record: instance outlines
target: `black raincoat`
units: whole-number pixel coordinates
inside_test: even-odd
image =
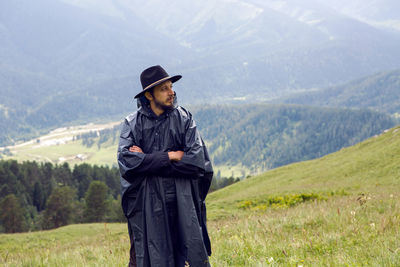
[[[122,208],[128,220],[129,231],[136,258],[137,266],[151,266],[170,267],[190,265],[195,267],[200,266],[209,266],[208,257],[211,253],[211,248],[206,226],[206,214],[205,199],[208,192],[213,174],[212,166],[205,146],[190,113],[182,107],[175,105],[173,109],[165,112],[159,116],[155,115],[150,108],[148,101],[143,97],[137,101],[140,107],[138,111],[126,117],[121,130],[118,152],[118,160],[121,176],[122,200]],[[167,151],[184,151],[184,155],[181,161],[169,161]],[[134,145],[139,146],[145,153],[130,152],[128,148]]]

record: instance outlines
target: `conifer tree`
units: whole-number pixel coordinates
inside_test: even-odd
[[[39,213],[42,209],[43,210],[45,202],[44,203],[45,199],[44,193],[42,189],[42,184],[41,186],[40,182],[35,182],[33,193],[33,204],[36,208]]]
[[[58,187],[54,189],[52,193],[47,200],[46,209],[44,213],[44,223],[43,228],[47,229],[60,227],[61,226],[66,225],[71,222],[72,217],[73,213],[73,203],[75,195],[75,191],[68,186],[64,186],[62,187]]]
[[[14,194],[8,194],[0,203],[0,220],[5,230],[5,232],[9,233],[22,232],[24,228],[25,221],[24,220],[23,211],[17,198]]]
[[[101,222],[105,217],[107,210],[107,193],[108,189],[105,183],[100,181],[93,181],[90,185],[85,197],[86,205],[85,216],[88,222]]]

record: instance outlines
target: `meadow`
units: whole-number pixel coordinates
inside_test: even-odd
[[[400,167],[399,163],[400,147],[400,126],[383,134],[319,159],[293,164],[275,169],[232,185],[212,193],[207,197],[208,217],[208,225],[212,243],[213,253],[210,259],[212,266],[400,266]],[[0,235],[0,264],[6,266],[126,266],[128,261],[129,241],[126,224],[100,224],[71,225],[48,231]]]
[[[209,225],[213,248],[213,254],[210,259],[212,266],[400,266],[400,237],[399,233],[400,213],[399,196],[370,195],[364,204],[352,196],[336,197],[326,201],[306,203],[290,208],[269,209],[265,212],[253,211],[239,212],[223,219],[210,220]],[[129,240],[125,224],[84,224],[66,226],[55,230],[16,234],[3,234],[0,241],[1,255],[1,265],[6,266],[126,266],[129,255]]]

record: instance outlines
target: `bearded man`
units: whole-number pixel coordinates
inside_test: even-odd
[[[211,247],[206,225],[206,214],[205,199],[211,183],[213,171],[207,150],[190,112],[182,107],[177,105],[176,94],[172,88],[173,83],[181,79],[182,75],[170,76],[161,66],[157,65],[144,70],[141,74],[140,78],[143,90],[134,97],[138,100],[138,110],[125,118],[121,132],[118,150],[118,161],[121,177],[122,199],[122,207],[128,222],[128,227],[131,244],[129,266],[158,266],[162,267],[205,266],[210,266],[208,258],[211,254]]]

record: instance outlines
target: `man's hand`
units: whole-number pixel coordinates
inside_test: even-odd
[[[129,148],[130,153],[131,152],[134,152],[143,153],[142,149],[140,147],[136,146],[133,146]]]
[[[168,153],[168,154],[170,161],[180,161],[182,158],[184,154],[184,152],[182,151],[171,151],[169,152]]]

